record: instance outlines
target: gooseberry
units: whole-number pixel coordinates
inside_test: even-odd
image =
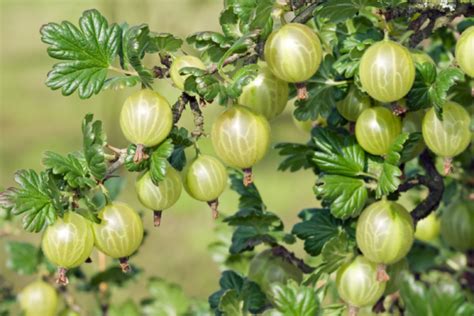
[[[373,107],[365,110],[361,113],[356,122],[355,134],[357,141],[363,149],[372,154],[377,155],[382,155],[387,154],[392,144],[396,138],[401,132],[401,120],[385,107]]]
[[[170,68],[170,76],[173,82],[179,90],[184,90],[184,83],[189,75],[181,75],[180,72],[181,69],[187,67],[199,68],[200,69],[205,70],[206,68],[205,64],[198,58],[194,56],[189,55],[180,56],[175,58]]]
[[[424,218],[418,221],[416,225],[415,236],[416,239],[428,242],[435,240],[439,236],[441,227],[441,223],[435,213],[431,213],[431,214]]]
[[[444,211],[441,218],[441,235],[448,245],[459,251],[463,252],[474,249],[474,203],[461,200],[447,206]]]
[[[136,184],[136,190],[138,198],[143,205],[154,211],[154,226],[160,226],[162,211],[171,207],[177,202],[181,194],[182,188],[182,184],[180,174],[168,162],[167,164],[165,178],[156,185],[153,182],[150,173],[146,172],[137,179]]]
[[[460,67],[465,73],[471,77],[474,77],[474,60],[473,56],[474,48],[474,25],[465,30],[461,35],[457,41],[455,50],[455,54],[457,62]]]
[[[25,313],[25,316],[55,316],[58,306],[58,296],[56,291],[54,287],[47,283],[41,280],[37,280],[29,284],[20,292],[19,297],[19,302],[22,309]]]
[[[370,97],[363,93],[355,86],[351,86],[348,93],[344,99],[336,103],[336,107],[338,111],[346,120],[351,121],[356,121],[359,116],[363,111],[371,106],[371,101]]]
[[[267,39],[264,50],[265,60],[273,74],[284,81],[296,83],[305,81],[313,76],[319,68],[322,58],[322,50],[320,40],[314,31],[309,27],[305,25],[297,23],[287,23],[278,30],[272,33]]]
[[[248,84],[245,85],[237,102],[242,105],[247,106],[256,112],[263,115],[269,120],[271,120],[282,113],[287,103],[289,93],[288,84],[275,76],[266,66],[260,66],[259,71],[255,79]]]
[[[362,86],[372,98],[382,102],[392,102],[403,98],[409,91],[414,83],[415,75],[415,67],[412,56],[407,48],[395,42],[388,40],[383,40],[372,45],[365,51],[361,59],[359,69],[359,75]]]
[[[190,163],[185,172],[184,179],[184,186],[189,195],[198,200],[208,202],[213,212],[213,218],[217,218],[218,214],[217,210],[218,198],[226,188],[228,179],[227,171],[223,164],[217,159],[208,155],[199,155],[195,160]]]

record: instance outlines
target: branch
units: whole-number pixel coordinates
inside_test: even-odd
[[[173,106],[172,108],[173,118],[173,124],[175,124],[180,120],[182,113],[184,110],[186,105],[189,101],[190,96],[186,93],[184,91]]]
[[[114,172],[118,170],[121,166],[125,164],[125,160],[127,155],[127,149],[120,149],[107,144],[106,147],[113,151],[117,157],[115,161],[107,168],[106,176],[104,177],[104,181],[110,178]]]
[[[316,270],[312,267],[308,265],[301,259],[297,258],[295,254],[284,247],[280,245],[279,245],[272,247],[272,251],[273,255],[281,257],[287,261],[293,264],[299,268],[303,273],[310,273]]]
[[[194,117],[194,125],[195,127],[191,134],[193,136],[197,139],[202,136],[204,135],[204,117],[203,117],[201,109],[200,109],[198,100],[194,96],[190,96],[192,97],[189,97],[189,101],[190,107]]]
[[[245,52],[245,53],[238,54],[240,53],[235,53],[230,56],[223,61],[222,66],[223,67],[233,63],[239,59],[247,56],[250,55],[250,52]],[[218,69],[218,65],[216,64],[212,64],[208,69],[208,73],[211,74],[215,73]]]
[[[429,193],[425,200],[418,204],[411,213],[415,224],[418,221],[428,216],[433,211],[437,209],[442,199],[444,191],[444,184],[443,179],[435,167],[433,159],[426,149],[420,156],[420,164],[426,172],[426,175],[421,175],[411,179],[400,185],[396,193],[405,192],[414,187],[419,185],[423,185],[427,187],[429,191]]]
[[[310,20],[313,16],[313,13],[319,3],[319,1],[315,1],[317,2],[313,3],[310,5],[299,14],[292,19],[291,22],[294,23],[299,23],[304,24]]]

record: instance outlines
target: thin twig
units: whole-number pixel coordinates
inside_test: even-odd
[[[273,255],[281,257],[291,263],[298,267],[303,273],[310,273],[314,271],[314,268],[308,265],[301,259],[297,258],[295,254],[284,247],[280,245],[279,245],[272,247],[272,251]]]
[[[315,1],[317,2],[313,3],[310,5],[299,14],[293,18],[291,22],[294,23],[299,23],[304,24],[308,22],[313,16],[313,13],[319,3],[319,1]]]

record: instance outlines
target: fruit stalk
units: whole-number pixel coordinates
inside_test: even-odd
[[[382,282],[386,282],[390,280],[390,278],[386,271],[386,265],[384,264],[378,264],[377,267],[377,281]]]
[[[308,97],[308,93],[307,88],[305,83],[296,83],[295,85],[297,89],[297,96],[298,100],[306,100]]]
[[[244,176],[243,179],[243,183],[245,187],[246,187],[252,184],[253,183],[253,179],[252,168],[250,167],[251,168],[247,168],[243,169]]]
[[[56,280],[56,283],[62,286],[64,286],[68,284],[69,282],[67,275],[67,269],[65,268],[59,267],[58,270],[58,276]]]
[[[153,213],[153,222],[155,227],[159,227],[161,223],[162,214],[162,210],[154,210]]]
[[[357,316],[358,312],[358,308],[354,306],[350,305],[349,306],[348,311],[348,315],[351,316]]]
[[[217,219],[219,215],[218,208],[219,203],[218,199],[217,199],[207,202],[210,208],[211,208],[212,213],[212,217],[215,221]]]
[[[131,267],[128,261],[128,257],[121,257],[123,258],[119,258],[120,266],[122,270],[122,272],[127,273],[129,273],[131,271]]]

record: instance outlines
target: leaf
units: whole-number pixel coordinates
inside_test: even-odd
[[[207,59],[213,62],[220,60],[226,51],[231,45],[231,43],[228,38],[221,34],[216,32],[199,32],[193,34],[185,39],[189,45],[202,52],[203,59]]]
[[[263,29],[271,19],[271,15],[275,1],[273,0],[261,0],[257,1],[257,6],[255,12],[255,16],[253,20],[250,24],[250,30],[259,29]]]
[[[447,100],[447,93],[450,88],[458,82],[464,81],[464,74],[459,68],[455,68],[451,68],[443,69],[439,73],[434,84],[431,88],[429,92],[430,98],[434,105],[438,118],[442,120],[442,108],[444,104]]]
[[[238,193],[240,197],[239,198],[239,209],[252,208],[258,210],[264,210],[266,207],[261,197],[259,192],[254,183],[251,184],[247,187],[243,185],[243,172],[236,170],[232,170],[230,173],[231,189]]]
[[[337,85],[331,84],[336,81],[337,72],[333,69],[334,57],[330,55],[326,55],[319,69],[313,77],[306,82],[309,97],[305,100],[297,100],[295,103],[296,108],[294,114],[297,119],[302,121],[315,120],[319,116],[326,118],[330,115],[331,111],[336,105],[336,100],[337,100],[343,97],[343,92],[339,89]]]
[[[426,290],[425,286],[420,282],[416,282],[412,276],[405,276],[405,280],[401,284],[400,290],[400,294],[405,304],[407,315],[413,315],[411,316],[420,315],[429,315],[429,309],[427,297]]]
[[[128,61],[133,68],[138,74],[143,85],[150,88],[153,81],[153,75],[151,71],[142,65],[141,61],[144,57],[147,50],[150,49],[151,40],[150,37],[150,33],[148,25],[142,23],[142,25],[130,27],[125,33],[123,37],[123,46],[126,52],[126,56],[128,59]]]
[[[7,253],[7,267],[12,270],[21,275],[28,275],[36,273],[40,262],[41,254],[38,248],[29,243],[14,241],[8,241],[5,248]]]
[[[238,294],[236,290],[231,289],[224,292],[219,302],[219,304],[218,308],[224,315],[229,316],[240,316],[241,314],[241,308]]]
[[[170,138],[169,138],[159,145],[157,149],[152,152],[150,159],[150,175],[152,180],[155,185],[157,185],[165,178],[166,174],[166,169],[168,164],[167,160],[173,152],[174,147]]]
[[[407,100],[406,105],[410,111],[414,111],[425,108],[431,106],[431,102],[430,97],[429,90],[431,86],[436,80],[436,67],[431,63],[424,63],[422,64],[416,64],[416,74],[414,83],[412,87],[407,96]]]
[[[349,238],[349,235],[345,231],[341,231],[338,235],[334,237],[325,244],[321,252],[324,266],[324,271],[327,273],[331,273],[335,271],[343,264],[352,260],[355,255],[355,251],[356,247],[355,240]]]
[[[240,68],[233,77],[232,83],[227,87],[227,93],[229,97],[234,98],[238,98],[242,92],[242,89],[248,84],[254,80],[258,74],[259,69],[257,64],[251,64],[250,65],[246,65]]]
[[[292,143],[277,143],[274,148],[279,150],[279,156],[286,156],[284,160],[278,165],[278,170],[284,171],[289,170],[292,172],[302,169],[308,169],[314,166],[311,158],[314,154],[314,149],[308,145]]]
[[[69,154],[65,157],[50,151],[44,153],[43,163],[46,167],[51,169],[54,174],[62,176],[71,188],[85,188],[87,187],[92,188],[96,186],[96,181],[90,178],[86,162],[82,153],[77,153]]]
[[[150,164],[150,159],[144,159],[138,163],[134,163],[134,158],[136,151],[137,146],[134,144],[130,144],[127,148],[127,154],[125,158],[125,162],[124,164],[126,168],[129,172],[140,172],[145,170],[149,168]],[[152,149],[150,148],[144,148],[144,153],[148,155],[152,154]]]
[[[19,170],[15,175],[15,180],[21,188],[11,188],[1,193],[2,206],[12,210],[13,215],[26,214],[23,218],[23,228],[28,231],[33,232],[39,232],[46,226],[54,223],[56,219],[57,213],[62,212],[62,206],[60,202],[59,190],[46,172],[37,173],[33,170]]]
[[[106,136],[102,128],[102,122],[98,120],[93,122],[93,114],[87,114],[84,119],[82,124],[83,142],[83,146],[84,156],[89,170],[96,180],[101,181],[105,177],[107,169],[106,166],[106,162],[104,152],[104,147],[106,144]]]
[[[211,308],[215,311],[217,315],[224,315],[219,308],[221,300],[226,292],[233,289],[237,295],[238,300],[243,302],[242,309],[243,314],[247,312],[255,313],[259,313],[265,308],[266,297],[257,284],[247,279],[233,271],[223,271],[219,282],[220,286],[220,290],[211,295],[208,300]],[[235,294],[232,294],[225,300],[230,301],[235,301]]]
[[[300,285],[290,279],[287,285],[277,284],[271,287],[272,295],[272,300],[277,310],[286,316],[313,316],[318,314],[319,306],[319,302],[315,294],[315,290],[312,288]]]
[[[186,160],[185,149],[186,148],[193,145],[193,141],[190,137],[187,129],[183,128],[173,127],[169,137],[171,138],[173,143],[174,147],[173,153],[171,155],[168,160],[173,167],[179,171],[183,170],[186,164],[187,158]]]
[[[331,216],[330,211],[326,209],[307,209],[303,212],[311,212],[311,217],[304,219],[302,222],[295,224],[292,230],[292,234],[296,235],[300,239],[304,240],[304,248],[306,252],[312,256],[318,256],[327,242],[339,234],[340,230],[350,230],[348,224]]]
[[[439,264],[440,249],[429,244],[425,243],[415,240],[415,241],[407,256],[410,268],[410,272],[411,271],[419,273],[424,273],[431,269],[435,267]]]
[[[160,52],[161,53],[172,53],[178,51],[181,47],[183,43],[183,40],[169,33],[157,33],[151,32],[149,36],[150,36],[150,42],[146,49],[148,53]]]
[[[414,157],[414,153],[418,153],[418,149],[420,142],[424,142],[423,141],[422,132],[415,132],[409,134],[408,138],[405,143],[401,152],[400,153],[400,161],[401,163],[406,162]]]
[[[251,251],[258,245],[263,243],[272,244],[272,245],[277,243],[277,239],[271,235],[268,230],[260,231],[256,227],[248,226],[239,226],[234,232],[232,236],[232,244],[228,251],[232,254],[238,254],[247,251]]]
[[[368,195],[364,180],[336,175],[325,175],[319,179],[315,187],[315,192],[318,198],[322,198],[324,203],[330,204],[331,214],[337,218],[344,219],[351,217],[355,217],[359,215],[365,205]]]
[[[104,83],[103,90],[105,90],[109,89],[117,91],[117,90],[121,90],[127,87],[132,87],[136,85],[141,82],[140,77],[136,76],[126,76],[122,77],[116,77],[108,78]]]
[[[117,55],[121,42],[121,28],[115,24],[109,25],[106,19],[96,10],[89,10],[84,12],[79,21],[79,28],[66,21],[60,24],[50,23],[41,27],[41,40],[48,45],[48,55],[62,61],[56,64],[48,74],[46,85],[54,90],[62,89],[62,95],[70,95],[77,90],[80,97],[84,99],[100,92],[105,82],[108,69]]]
[[[327,129],[317,128],[313,132],[313,140],[318,150],[314,152],[313,159],[321,171],[324,172],[346,176],[357,176],[364,171],[365,163],[366,163],[364,151],[357,143],[353,136],[345,136],[343,140],[335,133]]]
[[[179,285],[165,281],[163,279],[154,277],[149,280],[148,286],[148,290],[151,296],[151,298],[147,300],[147,304],[144,306],[143,311],[145,315],[161,316],[176,315],[182,315],[186,313],[189,307],[190,303],[183,290]]]
[[[338,23],[352,18],[359,13],[360,10],[367,6],[375,6],[377,5],[376,1],[364,0],[329,0],[323,4],[321,9],[317,15],[328,19],[334,23]]]
[[[139,308],[134,302],[132,299],[129,299],[124,302],[120,304],[113,304],[111,305],[109,310],[108,311],[108,315],[111,316],[140,316],[140,312]]]

